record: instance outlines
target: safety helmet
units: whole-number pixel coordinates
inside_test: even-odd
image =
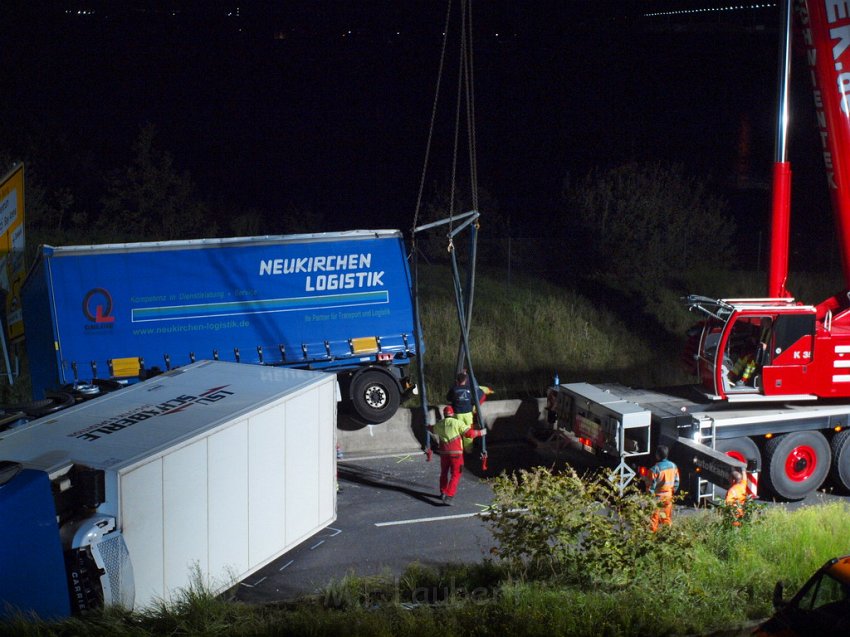
[[[449,405],[450,406],[445,406],[443,410],[443,415],[446,417],[453,416],[455,412],[454,411],[453,407]]]

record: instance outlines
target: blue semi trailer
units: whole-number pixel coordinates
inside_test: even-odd
[[[108,379],[131,382],[203,359],[320,370],[337,373],[343,393],[356,415],[370,423],[384,422],[395,413],[403,397],[415,389],[409,371],[416,344],[410,273],[400,230],[360,230],[330,233],[59,247],[43,246],[22,290],[23,314],[34,400],[70,384],[78,386]]]

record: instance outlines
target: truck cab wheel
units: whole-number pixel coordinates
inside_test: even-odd
[[[400,403],[400,394],[397,384],[392,377],[381,371],[372,370],[358,374],[353,378],[351,386],[351,399],[354,412],[365,421],[376,424],[382,423],[390,419],[396,412]]]

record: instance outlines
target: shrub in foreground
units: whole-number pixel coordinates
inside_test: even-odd
[[[660,528],[659,533],[652,533],[648,524],[651,513],[657,505],[654,497],[641,491],[632,483],[621,494],[614,483],[602,477],[580,477],[572,468],[558,473],[539,467],[512,475],[504,475],[494,479],[494,497],[488,520],[498,545],[498,554],[515,576],[533,579],[550,579],[561,583],[615,589],[630,586],[640,574],[651,574],[663,579],[672,567],[681,568],[691,554],[693,539],[678,526]]]

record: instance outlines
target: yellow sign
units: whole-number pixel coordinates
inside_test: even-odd
[[[24,334],[20,294],[26,272],[24,260],[25,244],[24,221],[24,166],[19,162],[0,182],[0,287],[6,294],[6,321],[9,340],[14,341],[22,338]]]

